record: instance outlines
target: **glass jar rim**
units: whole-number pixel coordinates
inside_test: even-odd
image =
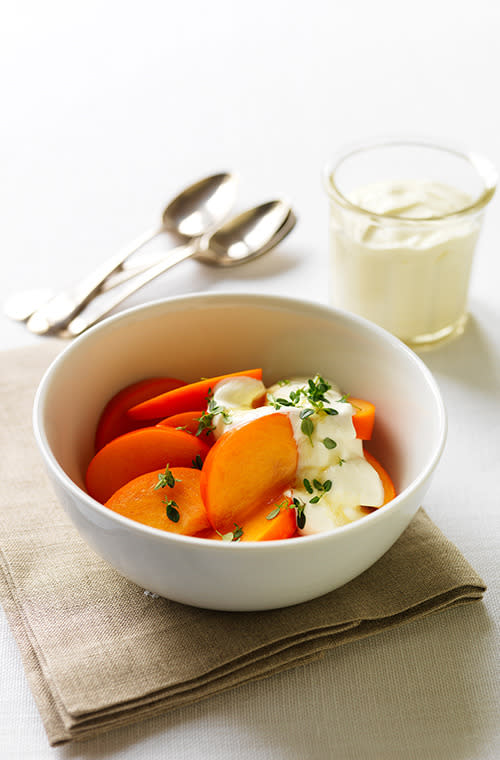
[[[411,225],[434,224],[449,220],[456,220],[478,212],[490,202],[495,193],[498,180],[498,173],[491,161],[477,152],[468,150],[462,146],[445,141],[430,139],[422,137],[381,137],[354,142],[346,145],[339,149],[323,170],[323,182],[328,196],[345,208],[373,219],[378,219],[395,224],[402,223]],[[343,162],[355,154],[379,148],[398,147],[419,147],[437,150],[448,153],[466,161],[475,171],[483,183],[484,188],[482,193],[470,204],[455,211],[440,215],[417,218],[387,213],[380,214],[369,210],[352,202],[341,192],[334,179],[335,174]]]

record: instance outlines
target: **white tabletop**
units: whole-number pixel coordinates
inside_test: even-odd
[[[322,165],[340,145],[368,136],[416,134],[454,139],[482,152],[500,167],[500,99],[498,93],[500,6],[487,0],[422,0],[411,5],[394,1],[343,3],[254,0],[250,3],[224,1],[158,2],[19,0],[10,6],[0,27],[0,69],[3,73],[1,137],[2,273],[0,299],[23,287],[63,287],[156,222],[163,206],[180,187],[220,168],[238,171],[241,209],[282,194],[292,200],[300,222],[280,250],[243,268],[224,273],[188,261],[129,300],[126,306],[158,297],[200,290],[245,290],[294,295],[327,302],[327,204],[321,184]],[[463,338],[421,356],[439,381],[449,413],[449,441],[424,506],[429,514],[489,584],[484,603],[448,611],[335,651],[320,661],[84,743],[50,749],[8,625],[0,612],[0,754],[2,759],[45,760],[49,758],[251,758],[257,760],[336,758],[342,759],[495,760],[500,756],[498,669],[498,555],[500,530],[498,476],[500,405],[500,198],[489,208],[470,289],[471,322]],[[0,345],[7,349],[43,340],[1,317]]]

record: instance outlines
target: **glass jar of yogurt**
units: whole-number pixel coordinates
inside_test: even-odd
[[[413,347],[423,346],[462,332],[467,318],[467,297],[472,263],[485,208],[495,193],[497,174],[490,162],[477,154],[435,144],[422,139],[406,140],[384,139],[354,146],[339,153],[326,168],[324,179],[330,202],[331,300],[334,305],[374,321]]]

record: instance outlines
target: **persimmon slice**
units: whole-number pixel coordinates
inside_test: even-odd
[[[363,399],[353,398],[349,397],[348,401],[352,404],[354,411],[353,418],[353,423],[356,433],[357,438],[364,440],[369,440],[372,436],[375,419],[375,406],[370,402]]]
[[[207,408],[207,398],[210,392],[218,382],[225,379],[242,376],[247,376],[262,380],[262,369],[253,369],[214,377],[188,384],[150,399],[131,408],[128,413],[133,420],[145,420],[162,418],[194,409]]]
[[[114,439],[96,453],[89,465],[86,476],[86,486],[90,495],[101,503],[106,502],[114,492],[126,483],[142,474],[166,467],[190,467],[197,456],[204,460],[209,450],[208,445],[189,433],[171,428],[150,427],[132,431]]]
[[[141,475],[121,487],[106,501],[105,506],[126,517],[149,526],[174,533],[193,536],[210,528],[210,525],[200,492],[200,478],[201,474],[199,470],[181,467],[172,467],[170,472],[175,481],[173,487],[167,486],[157,488],[163,469]]]
[[[114,438],[139,427],[144,427],[144,423],[132,419],[126,414],[129,408],[157,395],[170,391],[185,384],[182,380],[168,377],[156,377],[142,380],[132,384],[124,388],[112,397],[105,407],[98,422],[95,439],[95,450],[97,451]]]
[[[266,505],[262,505],[256,513],[251,515],[242,525],[235,524],[232,531],[225,535],[217,531],[212,527],[197,534],[201,538],[219,540],[249,542],[275,540],[294,537],[296,533],[296,512],[291,499],[283,495],[276,500]]]
[[[242,526],[243,533],[240,540],[244,542],[251,541],[264,541],[291,538],[296,530],[296,513],[291,499],[281,495],[278,499],[274,499],[268,504],[261,508],[247,519]]]
[[[254,515],[261,513],[262,509],[278,499],[294,482],[297,465],[298,453],[291,423],[286,415],[272,412],[241,427],[225,432],[210,450],[203,467],[200,485],[202,497],[212,526],[221,533],[233,531],[235,524],[241,526]]]
[[[200,419],[204,413],[205,410],[184,412],[170,416],[156,423],[160,427],[165,427],[181,428],[192,434],[196,435],[200,424]],[[199,438],[211,446],[215,441],[212,430],[207,429],[203,429],[199,436]]]

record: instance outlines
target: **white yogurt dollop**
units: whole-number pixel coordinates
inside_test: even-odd
[[[266,395],[266,386],[259,380],[245,376],[230,378],[219,381],[213,389],[213,400],[215,405],[225,410],[226,414],[216,414],[213,419],[214,435],[217,439],[229,429],[233,429],[274,411],[273,407],[261,406],[254,408],[253,404]]]
[[[311,423],[309,433],[305,432],[301,412],[313,407],[301,389],[307,388],[308,378],[298,378],[266,388],[262,382],[249,377],[238,377],[221,381],[215,386],[213,398],[216,406],[225,410],[225,414],[216,414],[213,421],[217,438],[227,431],[265,415],[279,412],[287,415],[291,422],[298,451],[298,463],[296,480],[291,495],[305,504],[304,513],[306,519],[304,527],[300,532],[305,535],[330,530],[358,519],[365,514],[359,505],[377,507],[383,505],[384,493],[379,475],[363,456],[363,442],[357,438],[352,419],[355,410],[349,402],[343,398],[339,388],[327,380],[330,387],[323,395],[324,405],[332,413],[316,412],[309,417]],[[267,393],[267,405],[254,408],[253,404]],[[279,403],[280,399],[291,402],[291,406]]]

